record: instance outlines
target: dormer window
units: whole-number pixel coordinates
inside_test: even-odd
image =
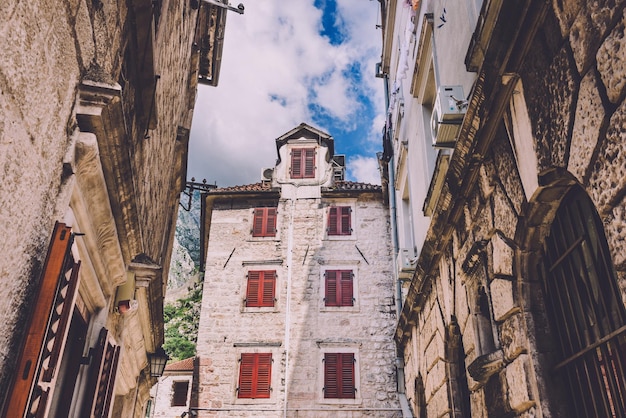
[[[314,148],[294,148],[291,152],[291,179],[315,178],[315,156],[316,152]]]

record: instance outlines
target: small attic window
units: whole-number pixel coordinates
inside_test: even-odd
[[[291,179],[315,178],[315,158],[316,150],[313,148],[294,148],[291,152]]]

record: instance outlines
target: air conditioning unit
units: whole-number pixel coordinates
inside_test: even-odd
[[[458,136],[467,106],[462,86],[440,86],[437,91],[437,95],[431,117],[431,126],[434,147],[447,148],[452,148]]]
[[[417,259],[414,255],[413,249],[401,248],[398,253],[397,260],[397,265],[398,275],[399,279],[411,279],[416,268]]]
[[[263,167],[261,176],[262,182],[271,182],[272,180],[273,173],[274,169],[272,168],[264,168]]]

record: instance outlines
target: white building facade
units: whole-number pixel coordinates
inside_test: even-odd
[[[203,238],[206,253],[205,280],[197,349],[199,362],[197,400],[191,410],[199,416],[328,417],[402,417],[396,386],[396,355],[393,340],[396,318],[388,210],[380,186],[342,181],[342,168],[334,154],[334,139],[327,134],[303,124],[275,140],[279,157],[276,167],[264,171],[264,181],[258,184],[213,190],[206,195]]]

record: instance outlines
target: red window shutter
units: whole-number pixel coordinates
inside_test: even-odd
[[[354,369],[354,353],[325,353],[324,360],[324,398],[331,398],[351,399],[355,398]]]
[[[345,399],[355,398],[354,370],[354,354],[350,353],[340,353],[341,363],[341,385],[339,393],[339,397]]]
[[[275,236],[276,232],[276,224],[277,212],[276,208],[257,208],[254,210],[253,229],[253,237],[271,237]]]
[[[84,408],[82,416],[97,417],[95,418],[107,417],[113,394],[113,390],[119,357],[120,348],[110,343],[107,328],[102,328],[100,332],[96,347],[93,348],[88,381],[86,388],[86,397],[84,401]]]
[[[340,224],[341,228],[341,235],[350,235],[351,233],[351,208],[347,206],[346,207],[342,207],[340,208],[341,212],[341,220]]]
[[[265,212],[263,208],[256,208],[255,210],[254,208],[253,227],[253,236],[257,237],[262,236],[263,236],[263,224]]]
[[[275,236],[276,234],[276,230],[277,212],[276,208],[266,208],[267,218],[265,233],[265,236]]]
[[[337,271],[331,270],[327,270],[325,273],[326,286],[325,299],[325,306],[339,306],[338,299],[338,294],[339,290],[337,284]]]
[[[260,302],[259,298],[260,288],[260,276],[261,272],[257,271],[249,271],[248,274],[247,290],[246,299],[246,307],[258,307]]]
[[[262,290],[262,300],[260,306],[265,307],[273,307],[275,298],[275,280],[276,276],[275,271],[263,271]]]
[[[238,393],[238,398],[269,398],[271,389],[271,371],[272,353],[242,353],[240,361],[240,371]]]
[[[341,290],[340,306],[353,306],[353,274],[351,270],[345,270],[340,272],[341,278],[340,288]]]
[[[40,354],[47,331],[47,327],[53,306],[60,276],[63,270],[73,239],[71,228],[62,223],[56,223],[54,229],[40,280],[38,289],[36,293],[31,315],[27,323],[26,337],[19,355],[13,379],[9,386],[3,416],[7,416],[10,410],[12,415],[22,416],[27,408],[29,394],[40,370],[39,362]],[[45,400],[45,394],[40,394],[39,410],[45,410],[45,405],[41,403]]]
[[[328,225],[328,235],[339,235],[338,214],[338,208],[333,206],[329,208]]]
[[[304,171],[303,178],[315,178],[315,149],[311,148],[303,149],[304,155]]]
[[[303,178],[302,165],[302,149],[292,149],[291,156],[291,178]]]
[[[325,278],[326,282],[325,286],[326,290],[325,297],[325,306],[353,306],[353,275],[352,270],[327,270],[325,273]]]
[[[246,307],[274,307],[275,291],[275,282],[276,275],[275,271],[250,271],[248,274],[248,279],[246,301]]]

